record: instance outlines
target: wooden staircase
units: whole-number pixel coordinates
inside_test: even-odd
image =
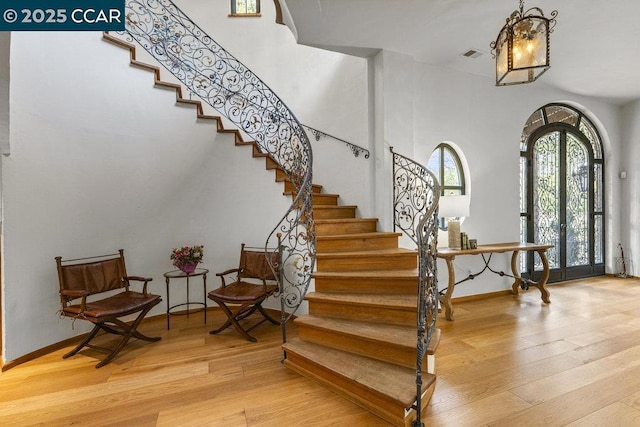
[[[282,345],[286,355],[286,366],[324,385],[394,425],[407,426],[416,418],[415,410],[409,408],[415,403],[416,384],[416,345],[417,251],[398,248],[399,233],[377,232],[377,218],[356,218],[357,205],[339,205],[339,195],[324,193],[321,185],[313,184],[313,207],[317,238],[317,270],[314,275],[315,291],[306,295],[309,306],[309,315],[298,317],[295,321],[299,328],[299,337]],[[105,32],[104,40],[130,51],[131,66],[153,72],[155,87],[176,91],[176,104],[195,107],[198,119],[215,121],[217,132],[234,134],[235,145],[252,147],[252,157],[265,157],[266,169],[275,171],[275,181],[284,184],[284,194],[294,196],[294,188],[276,162],[263,152],[254,141],[245,141],[238,129],[226,129],[220,116],[204,114],[201,101],[183,98],[181,85],[161,80],[159,67],[137,60],[135,46]],[[440,336],[437,330],[430,343],[423,366],[422,407],[426,406],[435,387],[434,357]]]
[[[411,409],[416,397],[416,347],[417,251],[398,248],[399,233],[381,232],[377,230],[377,218],[356,218],[356,206],[339,205],[337,195],[326,195],[314,188],[313,212],[316,222],[317,244],[317,270],[314,275],[315,291],[306,295],[310,314],[294,319],[299,331],[298,337],[282,345],[286,355],[286,366],[324,385],[394,425],[409,426],[416,416],[415,410]],[[435,386],[434,354],[439,340],[438,330],[431,341],[423,367],[422,408],[428,403]]]

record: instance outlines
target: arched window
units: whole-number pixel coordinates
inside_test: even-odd
[[[558,281],[604,274],[604,161],[600,137],[594,124],[578,110],[568,105],[553,103],[544,106],[533,113],[526,122],[521,139],[520,174],[520,229],[521,241],[554,245],[547,253],[551,273],[549,281]],[[521,261],[521,270],[529,277],[536,277],[543,268],[538,255],[529,253]]]
[[[441,195],[465,195],[465,180],[464,173],[460,159],[455,150],[448,143],[441,143],[436,147],[431,156],[427,165],[427,168],[436,175],[441,185]]]
[[[466,194],[464,170],[459,156],[454,148],[450,145],[446,143],[441,143],[433,151],[428,162],[427,167],[437,177],[440,184],[441,192],[441,196],[462,195]],[[440,228],[446,231],[446,218],[440,218]]]

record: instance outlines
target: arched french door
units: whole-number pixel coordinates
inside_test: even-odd
[[[570,106],[559,104],[550,104],[535,112],[529,119],[525,128],[521,150],[521,239],[525,241],[555,245],[547,253],[550,269],[550,282],[604,274],[604,226],[603,161],[600,139],[594,126],[585,116]],[[537,254],[530,253],[520,261],[524,275],[536,279],[543,265]]]

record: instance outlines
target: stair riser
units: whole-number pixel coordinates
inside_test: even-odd
[[[284,191],[288,193],[292,193],[296,190],[293,184],[289,181],[285,181],[284,184]],[[316,193],[320,193],[322,189],[322,185],[314,185],[316,184],[312,185],[312,191],[314,194],[314,198],[316,195]]]
[[[312,196],[312,206],[338,206],[338,198],[339,196],[331,194],[315,193]],[[290,193],[291,197],[293,198],[297,197],[295,191],[294,193]]]
[[[324,368],[307,359],[296,354],[288,350],[285,365],[289,368],[327,387],[335,392],[395,426],[404,427],[410,425],[410,420],[415,418],[415,411],[411,409],[405,418],[405,408],[399,405],[395,405],[387,398],[371,391],[363,387],[349,379]]]
[[[344,256],[321,256],[318,253],[317,260],[317,267],[318,271],[329,272],[363,271],[368,270],[388,270],[415,269],[417,266],[417,260],[415,254],[408,253],[404,254],[391,256],[358,257]]]
[[[400,325],[410,327],[417,327],[417,320],[416,309],[410,310],[403,308],[365,306],[357,304],[344,304],[333,301],[325,301],[311,300],[309,303],[309,314],[321,317],[328,317],[387,324]]]
[[[266,159],[266,169],[269,170],[276,169],[280,167],[278,165],[272,158],[268,157]],[[283,173],[282,173],[283,175],[285,174]],[[276,174],[277,176],[277,171]]]
[[[316,232],[317,236],[321,236],[338,235],[359,233],[376,232],[377,230],[377,225],[376,221],[362,220],[362,221],[327,223],[326,224],[316,223]]]
[[[340,219],[355,218],[355,214],[356,208],[352,208],[336,207],[337,208],[319,209],[313,209],[314,219]]]
[[[302,340],[322,345],[328,347],[368,357],[400,366],[414,369],[416,365],[416,342],[411,346],[400,346],[381,341],[373,341],[359,337],[355,335],[345,335],[342,333],[326,329],[320,329],[300,324],[298,337]],[[425,362],[423,365],[423,371],[427,372],[429,368]]]
[[[315,290],[319,292],[344,293],[363,293],[386,294],[406,294],[417,295],[417,277],[412,279],[379,277],[375,278],[366,277],[364,278],[315,278]]]
[[[388,249],[394,249],[398,247],[398,240],[397,236],[390,235],[392,236],[379,236],[368,238],[351,238],[327,239],[317,238],[317,246],[316,248],[318,253],[334,253],[339,252],[362,251]]]
[[[288,178],[285,172],[282,170],[278,168],[275,169],[276,173],[275,180],[278,182],[284,181],[284,180],[288,179]],[[269,164],[269,162],[276,163],[272,160],[268,160],[267,163],[267,168]]]
[[[338,196],[334,195],[326,195],[319,193],[321,194],[313,194],[313,206],[323,205],[337,206],[338,204]]]

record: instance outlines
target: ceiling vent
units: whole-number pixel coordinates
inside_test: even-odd
[[[475,49],[468,49],[467,51],[461,54],[463,56],[469,58],[476,58],[484,54],[483,53],[483,52],[479,50]]]

